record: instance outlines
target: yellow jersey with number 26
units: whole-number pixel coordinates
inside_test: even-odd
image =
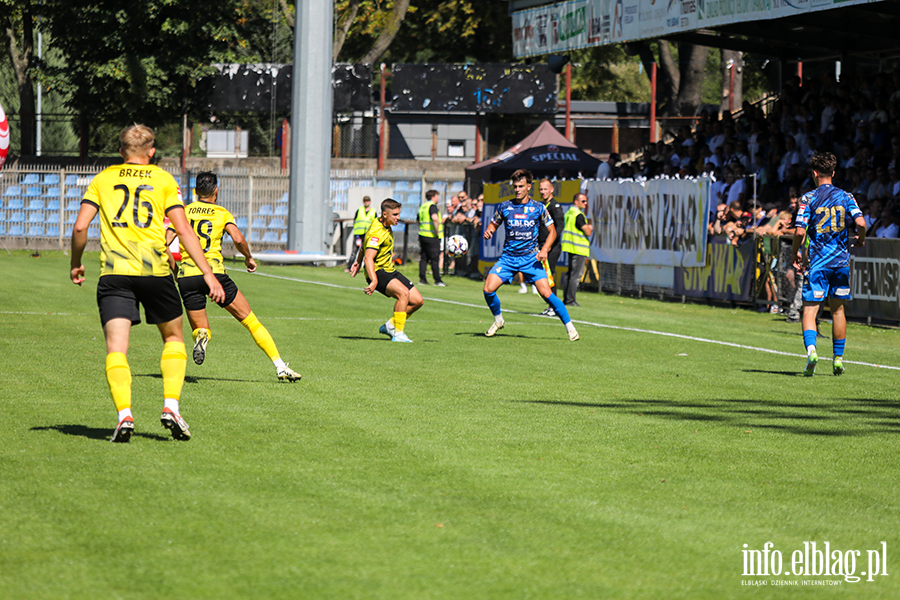
[[[166,252],[164,218],[169,209],[183,205],[179,187],[174,178],[168,173],[155,165],[122,164],[107,168],[92,179],[82,201],[98,208],[100,217],[101,249],[101,276],[111,274],[137,276],[165,276],[169,274]]]

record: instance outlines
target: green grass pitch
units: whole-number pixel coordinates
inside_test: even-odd
[[[423,287],[426,304],[406,325],[413,344],[393,344],[376,332],[393,308],[390,299],[363,294],[364,279],[352,279],[341,269],[263,266],[258,274],[230,272],[302,381],[284,385],[245,329],[218,307],[210,306],[212,337],[205,365],[188,364],[181,409],[194,434],[190,443],[174,442],[158,421],[162,406],[159,332],[146,324],[133,328],[130,348],[136,433],[130,444],[110,444],[115,415],[104,376],[105,348],[96,307],[97,253],[86,255],[88,282],[79,288],[68,281],[68,259],[61,252],[0,254],[0,388],[4,399],[0,441],[0,599],[191,598],[576,599],[899,598],[900,586],[900,331],[849,324],[844,377],[833,377],[829,360],[821,360],[815,378],[800,377],[804,362],[800,327],[765,313],[581,292],[573,315],[582,339],[571,344],[559,320],[534,316],[546,306],[537,296],[517,294],[517,285],[500,288],[507,326],[492,340],[483,336],[491,320],[478,282],[448,277],[448,288]],[[889,573],[853,583],[840,576],[795,575],[792,559],[806,542],[829,543],[847,569],[856,550],[855,575],[868,569],[868,551],[888,551],[879,567]],[[747,550],[762,550],[767,541],[783,560],[780,576],[745,576]],[[819,356],[831,357],[831,340],[819,339]]]

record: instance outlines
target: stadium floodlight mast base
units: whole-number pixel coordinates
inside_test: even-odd
[[[295,23],[294,66],[292,81],[289,202],[288,250],[322,254],[328,251],[326,244],[326,231],[330,231],[332,212],[330,185],[332,105],[332,56],[333,4],[324,2],[298,2]]]

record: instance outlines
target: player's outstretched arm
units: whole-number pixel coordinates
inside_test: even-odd
[[[85,270],[82,264],[82,257],[87,241],[87,231],[90,223],[98,212],[98,208],[92,204],[82,203],[73,230],[71,244],[70,271],[70,278],[75,284],[80,286],[85,280]]]
[[[493,235],[497,228],[496,224],[492,220],[486,228],[483,235],[484,239],[491,239]]]
[[[365,250],[364,260],[366,272],[370,281],[369,285],[364,290],[367,295],[371,295],[375,290],[377,286],[377,276],[374,263],[375,258],[377,254],[377,249],[373,248],[370,248]]]
[[[556,238],[556,230],[555,225],[551,223],[552,224],[547,225],[548,233],[547,239],[542,247],[538,253],[537,258],[540,262],[546,260],[549,254],[549,251],[552,246],[554,241]]]
[[[854,244],[860,247],[864,247],[867,231],[865,219],[861,216],[855,218],[856,229],[857,237]]]
[[[196,265],[201,271],[209,290],[209,297],[217,303],[225,301],[225,294],[223,288],[213,274],[197,237],[187,220],[184,210],[182,206],[175,206],[170,208],[167,214],[179,238],[180,242]]]
[[[226,225],[225,229],[231,238],[236,248],[244,257],[245,266],[250,273],[255,272],[258,266],[252,255],[249,244],[237,226],[233,222]]]
[[[356,256],[352,265],[350,269],[351,277],[355,277],[359,272],[364,260],[364,247],[361,243],[356,252]]]
[[[796,227],[796,232],[793,239],[792,248],[793,264],[796,269],[803,270],[803,256],[802,249],[806,234],[806,228]]]

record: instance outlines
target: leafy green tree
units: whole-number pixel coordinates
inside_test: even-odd
[[[19,115],[19,152],[24,155],[31,155],[35,154],[36,109],[33,74],[35,56],[34,37],[34,26],[35,14],[38,4],[32,0],[0,0],[0,14],[8,56],[17,87]]]
[[[104,123],[115,126],[141,122],[154,126],[178,120],[198,77],[211,73],[214,62],[236,62],[247,55],[247,44],[240,28],[252,13],[247,2],[238,0],[84,0],[57,0],[47,2],[42,9],[48,28],[66,62],[58,66],[46,65],[44,76],[48,85],[65,93],[69,99],[69,106],[89,123]]]

